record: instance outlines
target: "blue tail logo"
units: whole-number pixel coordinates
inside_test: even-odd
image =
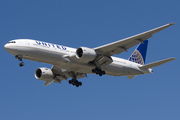
[[[145,63],[146,56],[148,43],[148,40],[145,40],[144,43],[140,43],[137,48],[136,48],[132,54],[129,58],[128,60],[139,64],[144,65]]]

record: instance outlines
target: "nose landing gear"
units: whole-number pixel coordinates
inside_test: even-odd
[[[22,55],[17,55],[14,57],[20,61],[22,62],[20,63],[19,64],[20,67],[24,66],[24,62],[22,60]]]

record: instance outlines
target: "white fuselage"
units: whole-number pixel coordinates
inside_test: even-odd
[[[20,55],[25,59],[41,62],[59,66],[62,70],[63,69],[80,72],[83,73],[88,73],[92,74],[92,69],[96,68],[95,67],[94,65],[86,63],[79,62],[78,60],[74,60],[68,59],[68,57],[76,54],[76,49],[68,47],[50,43],[39,41],[27,39],[19,39],[17,40],[13,40],[13,42],[11,42],[11,41],[4,46],[6,50],[10,53],[14,55]],[[121,58],[113,57],[112,56],[113,62],[104,68],[102,68],[106,73],[107,75],[118,76],[129,76],[134,75],[147,74],[152,73],[152,69],[144,70],[145,69],[141,69],[138,67],[143,65],[141,65]]]

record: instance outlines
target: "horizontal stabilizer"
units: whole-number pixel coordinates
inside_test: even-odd
[[[165,59],[160,61],[155,62],[145,65],[144,65],[138,68],[144,69],[147,69],[159,66],[160,65],[164,64],[171,61],[177,59],[175,58],[167,58],[169,59]]]

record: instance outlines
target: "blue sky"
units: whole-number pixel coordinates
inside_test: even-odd
[[[55,120],[60,119],[67,120],[72,119],[85,120],[97,120],[102,119],[107,120],[112,119],[135,120],[180,120],[180,88],[179,71],[180,65],[179,61],[180,57],[179,53],[180,35],[179,36],[180,26],[179,22],[180,20],[180,0],[154,0],[150,1],[138,0],[128,0],[124,1],[120,0],[66,0],[55,0],[51,1],[45,0],[0,0],[0,35],[1,45],[0,49],[1,55],[0,103],[0,120],[19,120],[23,119],[30,120],[37,120],[42,119],[46,120],[53,119]],[[16,59],[4,49],[4,44],[13,39],[23,38],[39,40],[77,48],[83,46],[92,48],[122,39],[160,26],[170,22],[175,22],[176,24],[156,34],[150,39],[147,54],[146,63],[152,62],[170,57],[176,57],[176,60],[161,66],[154,68],[154,73],[149,75],[142,75],[130,80],[125,77],[118,77],[90,75],[86,78],[80,79],[84,84],[78,88],[69,85],[67,81],[63,81],[62,84],[53,84],[47,87],[43,87],[43,82],[35,79],[34,74],[35,70],[39,67],[51,67],[51,65],[32,61],[24,60],[26,66],[19,68],[19,61]],[[123,58],[128,58],[136,47],[132,47],[128,53],[122,53],[116,56]]]

